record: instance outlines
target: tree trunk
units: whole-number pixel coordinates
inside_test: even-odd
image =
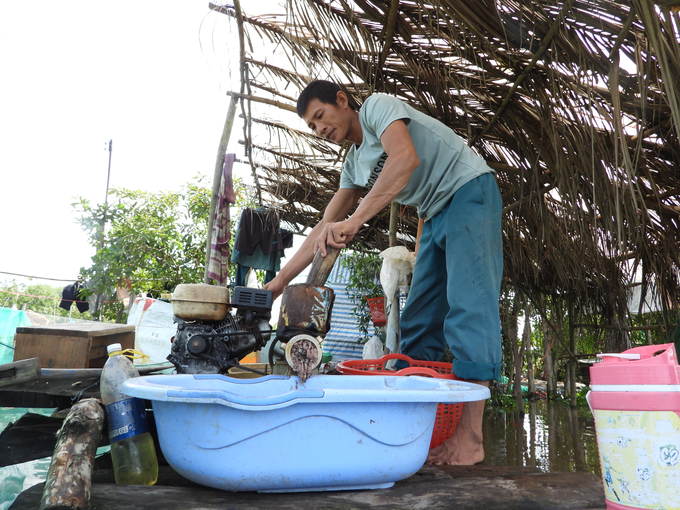
[[[45,484],[40,505],[40,510],[63,510],[70,509],[85,510],[89,508],[92,470],[97,447],[100,441],[104,418],[104,407],[98,399],[86,399],[74,405],[71,409],[60,430]]]

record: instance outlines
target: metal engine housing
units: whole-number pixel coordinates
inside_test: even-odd
[[[239,366],[239,361],[251,353],[264,347],[269,339],[272,331],[269,322],[271,317],[272,295],[271,291],[236,287],[231,305],[236,311],[230,311],[222,321],[192,320],[175,316],[175,321],[178,325],[176,334],[172,342],[171,352],[167,359],[175,365],[178,374],[227,374],[229,368]]]

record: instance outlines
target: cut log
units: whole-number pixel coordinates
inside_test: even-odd
[[[45,484],[40,505],[40,510],[85,510],[89,508],[92,470],[97,447],[100,441],[105,415],[103,404],[98,399],[86,399],[73,406],[59,433],[57,441]]]

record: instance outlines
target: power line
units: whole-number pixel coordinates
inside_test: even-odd
[[[72,282],[77,280],[73,278],[69,279],[58,279],[42,277],[20,274],[8,272],[0,271],[0,274],[4,274],[9,275],[30,278],[35,279],[48,280],[55,281],[68,282]]]

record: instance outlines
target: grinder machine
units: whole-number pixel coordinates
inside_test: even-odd
[[[231,367],[240,367],[247,370],[255,371],[238,363],[249,354],[262,348],[274,337],[269,350],[269,362],[272,366],[285,360],[289,373],[298,374],[304,383],[321,362],[323,353],[319,339],[329,331],[334,295],[333,291],[324,285],[339,253],[337,249],[329,248],[325,258],[317,251],[306,284],[290,285],[284,290],[277,329],[272,331],[270,324],[273,292],[267,290],[236,287],[231,301],[227,288],[203,284],[179,284],[173,295],[172,304],[178,331],[172,340],[171,352],[167,359],[174,364],[178,373],[193,374],[227,373]]]

